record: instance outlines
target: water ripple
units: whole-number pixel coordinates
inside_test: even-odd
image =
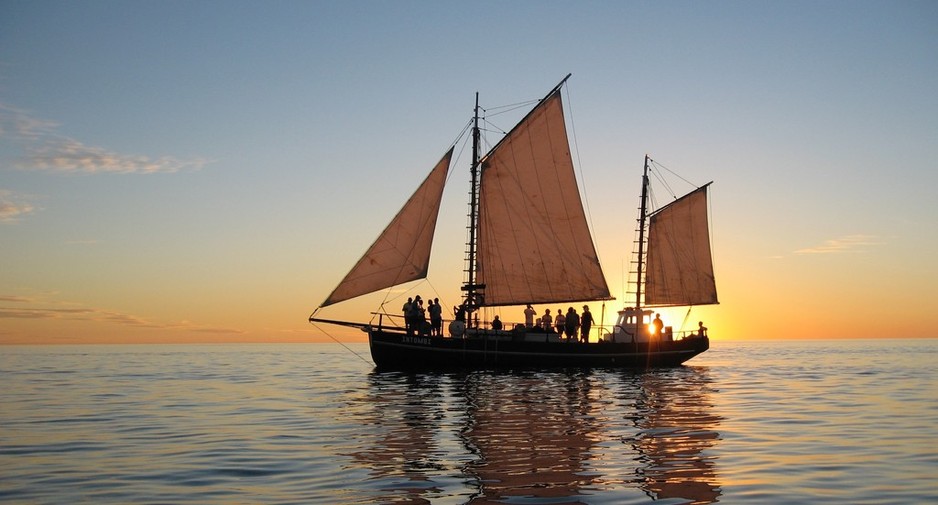
[[[938,412],[938,346],[935,341],[714,344],[714,349],[681,368],[644,372],[584,370],[408,374],[373,372],[340,346],[179,346],[7,347],[0,358],[4,384],[0,397],[0,502],[39,504],[72,503],[330,503],[474,503],[788,503],[807,502],[880,504],[937,501],[938,435],[933,420]]]

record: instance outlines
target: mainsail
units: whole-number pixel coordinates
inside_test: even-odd
[[[711,255],[708,223],[707,184],[663,207],[649,216],[645,285],[645,305],[662,306],[714,304],[718,303]]]
[[[453,151],[451,147],[374,243],[323,303],[322,307],[413,280],[426,278],[432,242],[445,180]]]
[[[482,161],[479,213],[478,264],[477,283],[485,285],[483,305],[489,306],[608,299],[610,295],[588,227],[576,180],[569,148],[560,93],[556,90],[527,115]]]

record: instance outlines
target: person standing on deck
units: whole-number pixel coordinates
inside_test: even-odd
[[[654,338],[660,339],[662,335],[663,326],[663,322],[660,317],[660,313],[656,313],[655,318],[652,323],[654,330]]]
[[[592,314],[589,312],[589,308],[586,304],[583,307],[584,312],[580,318],[581,332],[580,340],[584,343],[588,343],[589,339],[589,334],[593,320]]]
[[[546,309],[544,314],[541,318],[540,322],[540,326],[543,328],[545,333],[550,333],[552,330],[553,316],[552,318],[550,309]]]
[[[532,328],[534,325],[534,317],[537,313],[529,303],[524,311],[525,320],[525,324],[526,328]]]
[[[403,303],[402,310],[404,316],[405,324],[405,328],[408,335],[412,335],[413,327],[412,323],[413,323],[412,313],[413,309],[413,298],[408,298],[407,302]]]
[[[414,324],[416,333],[423,335],[428,335],[431,329],[427,321],[427,315],[422,298],[418,295],[415,299],[415,320]]]
[[[428,310],[430,316],[431,326],[431,335],[441,337],[442,335],[442,308],[437,297],[430,302]]]
[[[556,314],[557,314],[554,322],[557,333],[562,337],[564,333],[565,329],[565,317],[561,308],[558,308]]]
[[[568,340],[572,342],[576,342],[576,337],[580,324],[579,316],[573,307],[569,307],[565,319],[565,334]]]

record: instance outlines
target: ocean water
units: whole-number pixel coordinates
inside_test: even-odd
[[[283,345],[0,347],[0,502],[7,504],[122,503],[149,504],[442,504],[794,503],[885,504],[938,502],[938,340],[864,340],[772,343],[713,342],[711,350],[679,368],[647,371],[591,370],[407,374],[375,372],[360,356],[333,344]],[[351,345],[351,349],[367,359],[367,345]]]

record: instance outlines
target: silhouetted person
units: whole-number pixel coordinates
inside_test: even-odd
[[[553,318],[550,313],[550,309],[546,309],[544,314],[541,318],[540,322],[540,326],[544,329],[545,333],[549,333],[552,332],[552,328]]]
[[[529,303],[524,311],[525,320],[525,324],[526,328],[532,328],[534,324],[534,317],[537,313]]]
[[[557,314],[554,321],[556,330],[558,334],[562,336],[565,330],[565,317],[563,313],[561,308],[558,308],[556,314]]]
[[[405,321],[405,328],[409,336],[413,333],[413,307],[414,303],[412,298],[408,298],[407,302],[403,303],[402,310]]]
[[[568,340],[576,342],[577,331],[580,325],[580,321],[579,316],[573,307],[569,307],[565,319],[565,334]]]
[[[422,335],[428,335],[430,332],[430,326],[427,321],[427,314],[423,304],[423,301],[419,295],[415,299],[416,310],[415,317],[415,326],[418,333]]]
[[[654,330],[654,334],[655,338],[661,338],[663,326],[663,322],[660,318],[660,314],[656,313],[655,319],[652,322]]]
[[[501,330],[503,326],[501,321],[498,315],[497,314],[491,324],[492,329],[495,330]]]
[[[431,334],[435,336],[442,336],[442,308],[439,302],[438,298],[437,298],[429,302],[428,311],[430,316],[431,328]]]
[[[705,337],[706,335],[707,329],[703,324],[700,320],[697,335],[699,337]]]
[[[580,319],[581,330],[581,334],[580,338],[583,343],[588,343],[589,339],[589,334],[593,320],[593,316],[589,311],[589,307],[586,305],[583,306],[584,311]]]

